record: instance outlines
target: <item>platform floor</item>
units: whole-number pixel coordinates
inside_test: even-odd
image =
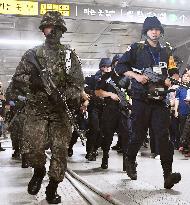
[[[190,180],[190,158],[186,158],[177,151],[175,151],[173,167],[173,172],[180,172],[182,176],[182,179],[180,183],[174,186],[172,190],[165,190],[163,186],[163,181],[162,170],[160,160],[150,158],[150,150],[145,148],[141,150],[142,156],[138,156],[137,160],[138,164],[137,170],[138,174],[138,180],[134,181],[130,180],[126,173],[122,171],[122,155],[117,153],[118,152],[110,150],[109,166],[108,170],[102,170],[100,166],[101,164],[102,153],[101,150],[96,162],[89,162],[84,158],[85,154],[85,148],[78,142],[74,149],[74,154],[69,160],[69,167],[74,171],[81,176],[90,183],[102,190],[108,194],[122,202],[123,204],[136,205],[138,204],[143,205],[185,205],[190,204],[190,196],[189,192]]]
[[[190,159],[184,158],[181,154],[176,151],[174,158],[173,170],[182,174],[182,181],[171,190],[164,190],[163,185],[162,168],[161,170],[160,160],[149,158],[149,149],[142,150],[143,156],[138,157],[138,181],[131,181],[128,177],[125,172],[122,171],[122,155],[118,155],[116,151],[110,151],[109,166],[108,170],[103,170],[100,168],[101,162],[102,152],[100,151],[96,161],[90,162],[85,159],[85,147],[82,146],[80,142],[78,142],[74,147],[74,152],[73,157],[69,158],[68,167],[74,171],[88,182],[103,192],[124,204],[131,205],[190,205],[190,196],[189,192],[190,180]],[[32,175],[32,171],[30,168],[24,169],[20,168],[21,163],[17,160],[13,160],[11,157],[12,151],[10,147],[10,141],[5,141],[2,143],[3,147],[8,147],[5,152],[0,152],[0,205],[34,205],[38,204],[47,205],[44,193],[49,178],[45,177],[42,187],[37,197],[29,195],[27,192],[27,185]],[[61,193],[62,199],[64,205],[87,205],[86,201],[82,199],[78,192],[72,186],[66,178],[63,183],[60,184],[58,192]]]

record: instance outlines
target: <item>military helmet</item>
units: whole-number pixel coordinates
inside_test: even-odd
[[[43,16],[43,17],[40,24],[39,29],[43,31],[44,28],[51,25],[58,27],[60,27],[63,32],[66,32],[67,31],[66,24],[60,12],[56,11],[47,11]]]
[[[155,28],[160,29],[161,33],[164,34],[164,30],[161,24],[161,23],[156,16],[152,16],[154,17],[147,17],[144,22],[143,25],[142,34],[145,35],[146,35],[148,30]]]

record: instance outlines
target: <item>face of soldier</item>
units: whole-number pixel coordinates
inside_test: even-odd
[[[154,42],[157,42],[159,39],[161,35],[161,33],[160,29],[154,28],[147,31],[148,40],[149,39]]]
[[[45,27],[43,31],[45,36],[47,37],[45,38],[49,40],[47,41],[54,42],[60,42],[60,38],[61,38],[63,33],[62,30],[57,27],[51,26],[47,26],[49,27]]]
[[[107,67],[109,66],[103,66],[102,68],[101,66],[101,70],[103,73],[107,73],[111,72],[111,66]]]

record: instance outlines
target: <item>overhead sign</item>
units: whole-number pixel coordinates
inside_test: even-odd
[[[24,1],[8,0],[0,0],[0,14],[18,15],[38,15],[38,2],[30,1]]]
[[[33,16],[38,15],[42,15],[48,11],[58,11],[64,16],[68,18],[81,19],[98,20],[111,21],[132,22],[139,23],[143,23],[145,18],[149,16],[157,16],[160,20],[162,24],[171,25],[190,26],[190,11],[167,10],[161,9],[140,8],[134,7],[124,8],[112,6],[104,6],[96,4],[97,5],[79,4],[58,4],[50,3],[46,3],[36,2],[31,0],[27,1],[17,0],[0,0],[0,14],[7,15],[5,14],[12,15],[31,15]]]
[[[190,26],[190,12],[188,11],[180,11],[168,10],[160,9],[140,8],[130,8],[108,7],[100,6],[94,5],[96,6],[86,5],[76,5],[76,16],[80,19],[102,20],[109,21],[117,21],[128,22],[143,23],[146,17],[155,16],[157,16],[159,20],[160,20],[162,24],[171,25]]]
[[[40,14],[42,15],[46,13],[48,11],[58,11],[64,16],[65,16],[69,17],[70,15],[70,5],[62,4],[41,4],[40,7]]]

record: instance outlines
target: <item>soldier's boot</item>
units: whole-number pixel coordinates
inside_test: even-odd
[[[109,154],[107,153],[103,153],[103,155],[101,167],[103,169],[108,169],[108,162]]]
[[[61,196],[57,194],[57,190],[58,186],[59,183],[53,179],[50,179],[48,186],[46,188],[46,193],[45,191],[46,195],[46,199],[49,204],[57,204],[61,203]]]
[[[43,179],[46,173],[46,171],[45,167],[41,168],[36,168],[34,169],[34,173],[28,185],[28,193],[32,195],[36,195],[39,191],[40,190]]]
[[[137,163],[133,160],[129,160],[129,158],[127,157],[125,157],[124,167],[122,168],[126,169],[123,171],[126,171],[128,176],[132,179],[130,180],[137,180],[137,170],[136,172]]]
[[[21,167],[24,168],[28,168],[29,167],[27,155],[26,153],[25,153],[21,155],[22,162]]]
[[[166,189],[170,189],[181,180],[181,174],[179,173],[172,173],[172,163],[165,163],[163,164],[162,162],[162,166],[164,174],[164,188]]]

